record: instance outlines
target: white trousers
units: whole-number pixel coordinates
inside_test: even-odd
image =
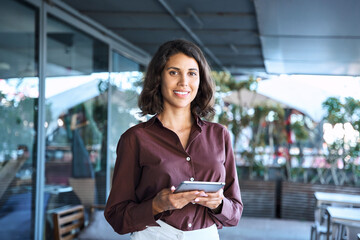
[[[170,225],[158,219],[156,222],[161,226],[151,226],[144,230],[132,233],[131,240],[219,240],[219,236],[217,228],[215,224],[208,228],[190,231],[182,231],[173,227]]]

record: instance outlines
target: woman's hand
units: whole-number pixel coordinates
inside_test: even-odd
[[[196,203],[209,208],[215,212],[218,213],[220,209],[219,208],[224,198],[223,191],[223,189],[220,189],[220,190],[214,193],[200,193],[198,197],[194,199],[194,203]]]
[[[188,203],[193,202],[194,202],[196,198],[200,195],[200,191],[192,191],[177,193],[172,193],[176,190],[174,186],[170,188],[172,189],[164,189],[159,192],[152,201],[153,213],[155,215],[162,212],[169,210],[180,209],[187,205]]]

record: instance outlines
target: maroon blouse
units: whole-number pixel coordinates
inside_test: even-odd
[[[208,227],[216,223],[217,227],[237,225],[242,213],[243,208],[230,136],[226,128],[219,124],[203,121],[199,117],[191,130],[188,145],[184,150],[176,133],[164,127],[156,115],[148,121],[137,125],[126,131],[120,138],[117,149],[117,156],[112,183],[112,188],[106,206],[104,214],[107,221],[111,224],[115,231],[121,234],[143,230],[148,226],[157,226],[156,220],[160,219],[178,229],[185,231],[194,230]],[[154,217],[152,211],[152,200],[161,189],[177,186],[184,180],[205,181],[220,181],[225,182],[223,204],[221,213],[215,214],[209,208],[196,204],[188,204],[183,209],[166,211]]]

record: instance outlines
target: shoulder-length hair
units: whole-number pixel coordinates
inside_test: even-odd
[[[214,92],[215,86],[210,74],[210,68],[200,48],[193,43],[186,40],[178,39],[179,40],[168,41],[161,45],[153,57],[148,66],[144,80],[143,89],[139,97],[138,104],[142,115],[148,114],[152,115],[161,113],[163,110],[163,98],[161,92],[162,72],[169,58],[178,53],[182,53],[190,57],[195,59],[199,66],[200,82],[197,94],[191,105],[191,110],[192,114],[201,117],[212,118],[215,112],[213,107],[214,103]]]

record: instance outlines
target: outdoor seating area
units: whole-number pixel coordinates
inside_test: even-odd
[[[237,227],[223,228],[219,233],[223,240],[232,240],[238,238],[242,240],[259,240],[263,239],[270,240],[290,239],[307,240],[354,240],[360,232],[360,194],[352,193],[345,193],[332,192],[327,188],[327,192],[315,190],[326,190],[323,188],[314,188],[314,190],[302,190],[299,184],[288,185],[284,185],[281,191],[286,195],[281,196],[284,205],[280,206],[281,210],[276,207],[276,183],[256,181],[242,181],[242,188],[244,205],[249,207],[244,212],[242,219]],[[53,231],[54,237],[59,235],[61,226],[64,223],[55,219],[60,219],[59,216],[64,216],[67,221],[77,219],[75,224],[78,229],[75,233],[78,239],[88,240],[103,239],[105,240],[116,239],[122,240],[129,239],[129,234],[123,235],[116,234],[105,219],[103,213],[104,205],[92,205],[88,207],[84,207],[84,205],[69,205],[53,210],[52,215],[54,223],[54,227]],[[294,199],[284,200],[289,197],[286,188],[291,188],[293,193],[297,192]],[[255,232],[268,232],[268,238],[263,238]],[[301,200],[299,196],[308,196],[308,199]],[[299,214],[291,214],[296,208]],[[276,216],[277,211],[281,212],[280,218]],[[293,202],[294,208],[287,208]],[[65,227],[68,231],[69,226]]]
[[[287,220],[270,218],[250,217],[243,217],[237,227],[225,228],[219,230],[220,240],[234,240],[236,239],[243,240],[309,240],[309,229],[311,225],[311,221]],[[79,240],[130,240],[130,234],[120,235],[114,232],[112,228],[107,223],[104,217],[103,212],[99,207],[93,209],[89,217],[89,222],[85,221],[84,207],[81,205],[76,205],[72,206],[67,206],[53,213],[54,219],[64,215],[65,220],[61,222],[70,221],[79,228],[73,231],[74,235],[65,233],[71,226],[62,231],[61,238],[59,236],[61,225],[55,225],[54,234],[54,240],[63,239],[71,240],[75,238]]]
[[[311,228],[311,240],[318,240],[322,239],[331,240],[354,240],[360,232],[360,195],[356,195],[322,192],[315,192],[314,194],[316,201],[316,207],[314,213],[315,217],[315,221]]]
[[[204,204],[194,196],[201,204],[196,211],[185,211],[191,204],[174,213],[171,206],[157,209],[158,193],[185,180],[198,181],[225,181],[224,194],[242,214],[239,225],[218,230],[222,240],[360,240],[360,27],[360,0],[304,0],[298,1],[276,0],[180,0],[104,0],[0,0],[0,240],[91,240],[130,239],[130,234],[118,235],[103,216],[106,203],[114,204],[107,213],[107,219],[131,218],[119,227],[124,232],[133,232],[146,227],[151,216],[143,217],[141,203],[152,200],[153,213],[167,212],[161,218],[179,229],[189,231],[219,222],[225,226],[235,224],[240,216],[236,211],[223,211],[224,201],[218,198],[214,206]],[[162,58],[155,58],[166,42],[186,43],[192,46],[188,53],[170,46]],[[155,124],[129,133],[129,141],[125,132],[150,120],[156,113]],[[208,209],[235,214],[224,220],[213,215]],[[150,89],[149,99],[143,98]],[[240,187],[238,192],[236,176]]]

